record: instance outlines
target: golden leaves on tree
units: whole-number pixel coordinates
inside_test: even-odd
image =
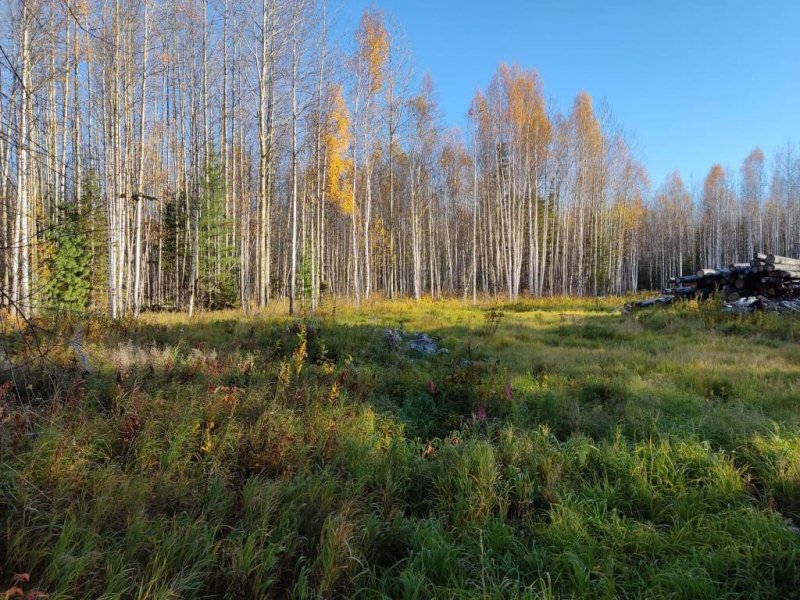
[[[377,93],[383,88],[384,67],[387,62],[389,54],[389,37],[384,23],[383,16],[379,11],[369,10],[363,13],[356,37],[358,48],[358,57],[365,65],[368,76],[368,88],[371,93]]]
[[[535,162],[534,157],[543,157],[552,138],[553,128],[547,113],[540,77],[535,70],[524,70],[517,65],[501,64],[493,77],[485,95],[478,91],[473,98],[470,115],[484,141],[493,145],[502,144],[504,148],[520,156],[528,156]]]
[[[324,135],[324,144],[327,152],[326,161],[326,193],[331,202],[335,203],[345,214],[352,214],[353,209],[352,196],[352,182],[349,175],[352,170],[352,161],[348,156],[348,149],[350,145],[350,113],[344,98],[342,85],[332,85],[329,89],[329,110]]]
[[[591,96],[585,92],[580,92],[574,102],[572,116],[572,120],[581,150],[590,156],[595,156],[600,153],[603,143],[603,136],[599,121],[594,113]]]

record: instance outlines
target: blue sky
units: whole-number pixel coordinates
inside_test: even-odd
[[[737,169],[754,146],[760,146],[769,156],[790,138],[800,142],[800,0],[492,0],[343,0],[346,20],[352,27],[365,7],[377,6],[401,28],[413,54],[418,74],[431,73],[446,123],[461,126],[474,90],[486,87],[499,62],[518,62],[522,67],[538,69],[543,81],[545,95],[566,113],[578,91],[585,90],[597,101],[605,99],[633,139],[635,151],[648,170],[654,187],[658,187],[669,173],[678,169],[687,181],[701,182],[714,162]]]

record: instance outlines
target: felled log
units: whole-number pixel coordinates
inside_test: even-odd
[[[625,304],[624,309],[626,312],[630,312],[636,309],[647,308],[657,305],[670,305],[674,300],[674,296],[670,295],[665,295],[660,297],[642,300]]]
[[[681,286],[677,287],[669,288],[664,288],[661,293],[680,296],[684,296],[691,295],[698,291],[695,287],[691,286]]]
[[[800,266],[800,259],[787,257],[772,254],[768,254],[765,260],[769,264],[792,265]]]
[[[800,270],[795,271],[785,270],[778,271],[773,271],[776,275],[784,279],[800,279]]]
[[[728,269],[716,269],[704,268],[700,269],[696,272],[696,276],[701,277],[712,277],[716,278],[729,276],[732,272]]]
[[[681,276],[677,278],[678,282],[683,283],[695,283],[699,282],[703,280],[703,275],[688,275],[686,276]]]

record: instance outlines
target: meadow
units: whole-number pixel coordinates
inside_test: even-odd
[[[623,299],[554,298],[505,303],[375,301],[356,309],[329,299],[316,314],[290,319],[281,305],[262,313],[150,314],[137,321],[88,320],[81,324],[85,366],[68,344],[7,378],[0,389],[0,586],[51,598],[635,598],[800,598],[800,319],[763,314],[727,316],[714,301],[622,314]],[[386,329],[434,334],[445,351],[428,356],[388,343]]]

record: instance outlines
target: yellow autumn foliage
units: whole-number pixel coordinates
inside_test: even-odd
[[[358,45],[358,54],[366,67],[369,80],[368,87],[370,93],[376,93],[383,88],[384,68],[389,56],[389,36],[384,24],[383,16],[380,12],[373,10],[368,10],[363,13],[356,37]]]
[[[469,116],[474,122],[478,132],[486,136],[491,126],[491,115],[486,96],[478,89],[473,97],[469,111]]]
[[[592,100],[591,96],[585,92],[580,92],[576,98],[573,106],[572,119],[579,144],[582,149],[591,156],[597,155],[601,151],[603,144],[603,134],[598,120],[593,111]]]
[[[498,96],[497,100],[500,105],[500,113],[517,138],[522,142],[542,147],[549,142],[551,134],[551,125],[546,113],[540,78],[536,71],[528,70],[523,70],[517,65],[501,64],[493,84],[492,94]]]
[[[323,140],[327,152],[326,167],[326,194],[329,200],[347,214],[352,214],[353,209],[352,200],[352,182],[350,177],[352,169],[352,161],[348,156],[351,135],[350,130],[350,113],[344,98],[342,85],[332,85],[329,89],[329,111],[327,116]]]

